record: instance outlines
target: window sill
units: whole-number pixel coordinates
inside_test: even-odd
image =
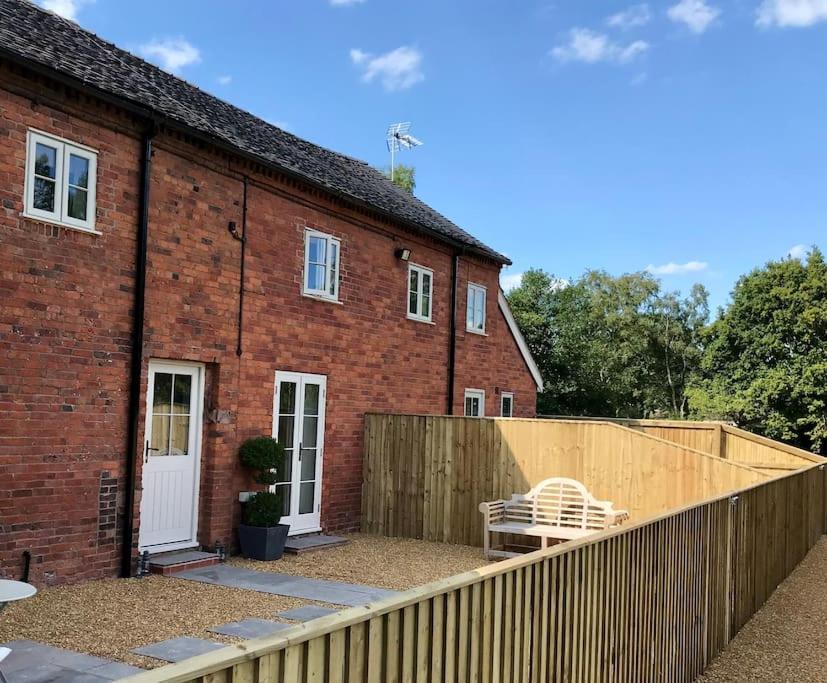
[[[343,305],[343,302],[338,299],[325,296],[317,294],[306,292],[302,292],[303,297],[311,299],[322,302],[339,305]]]
[[[427,324],[432,325],[436,325],[436,323],[432,320],[414,316],[408,313],[407,319],[415,322]]]
[[[481,331],[469,328],[466,328],[466,332],[480,336],[485,337],[489,336],[488,335],[485,331]]]
[[[23,218],[33,221],[85,233],[99,236],[103,234],[102,232],[90,227],[83,227],[48,218],[27,213],[25,211],[18,214]]]

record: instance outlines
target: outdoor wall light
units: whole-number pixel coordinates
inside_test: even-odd
[[[395,251],[395,256],[399,259],[407,262],[409,259],[411,254],[411,250],[407,248],[400,248]]]

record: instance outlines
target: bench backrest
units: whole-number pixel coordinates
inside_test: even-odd
[[[614,514],[611,503],[596,500],[581,482],[566,478],[550,478],[542,481],[524,495],[515,495],[505,505],[504,517],[507,522],[528,523],[591,530],[605,529],[608,516]]]

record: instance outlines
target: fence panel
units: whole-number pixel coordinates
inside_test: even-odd
[[[478,503],[525,492],[547,476],[566,476],[582,481],[598,499],[610,500],[638,519],[768,479],[769,475],[609,422],[568,420],[486,419],[430,416],[368,415],[366,421],[362,515],[363,530],[370,533],[476,545],[482,542],[482,524]]]

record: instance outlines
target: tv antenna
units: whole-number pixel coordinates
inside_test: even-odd
[[[403,122],[390,125],[387,131],[387,143],[388,149],[391,155],[391,180],[394,181],[395,159],[396,152],[405,149],[412,149],[421,145],[424,143],[409,133],[411,122]]]

